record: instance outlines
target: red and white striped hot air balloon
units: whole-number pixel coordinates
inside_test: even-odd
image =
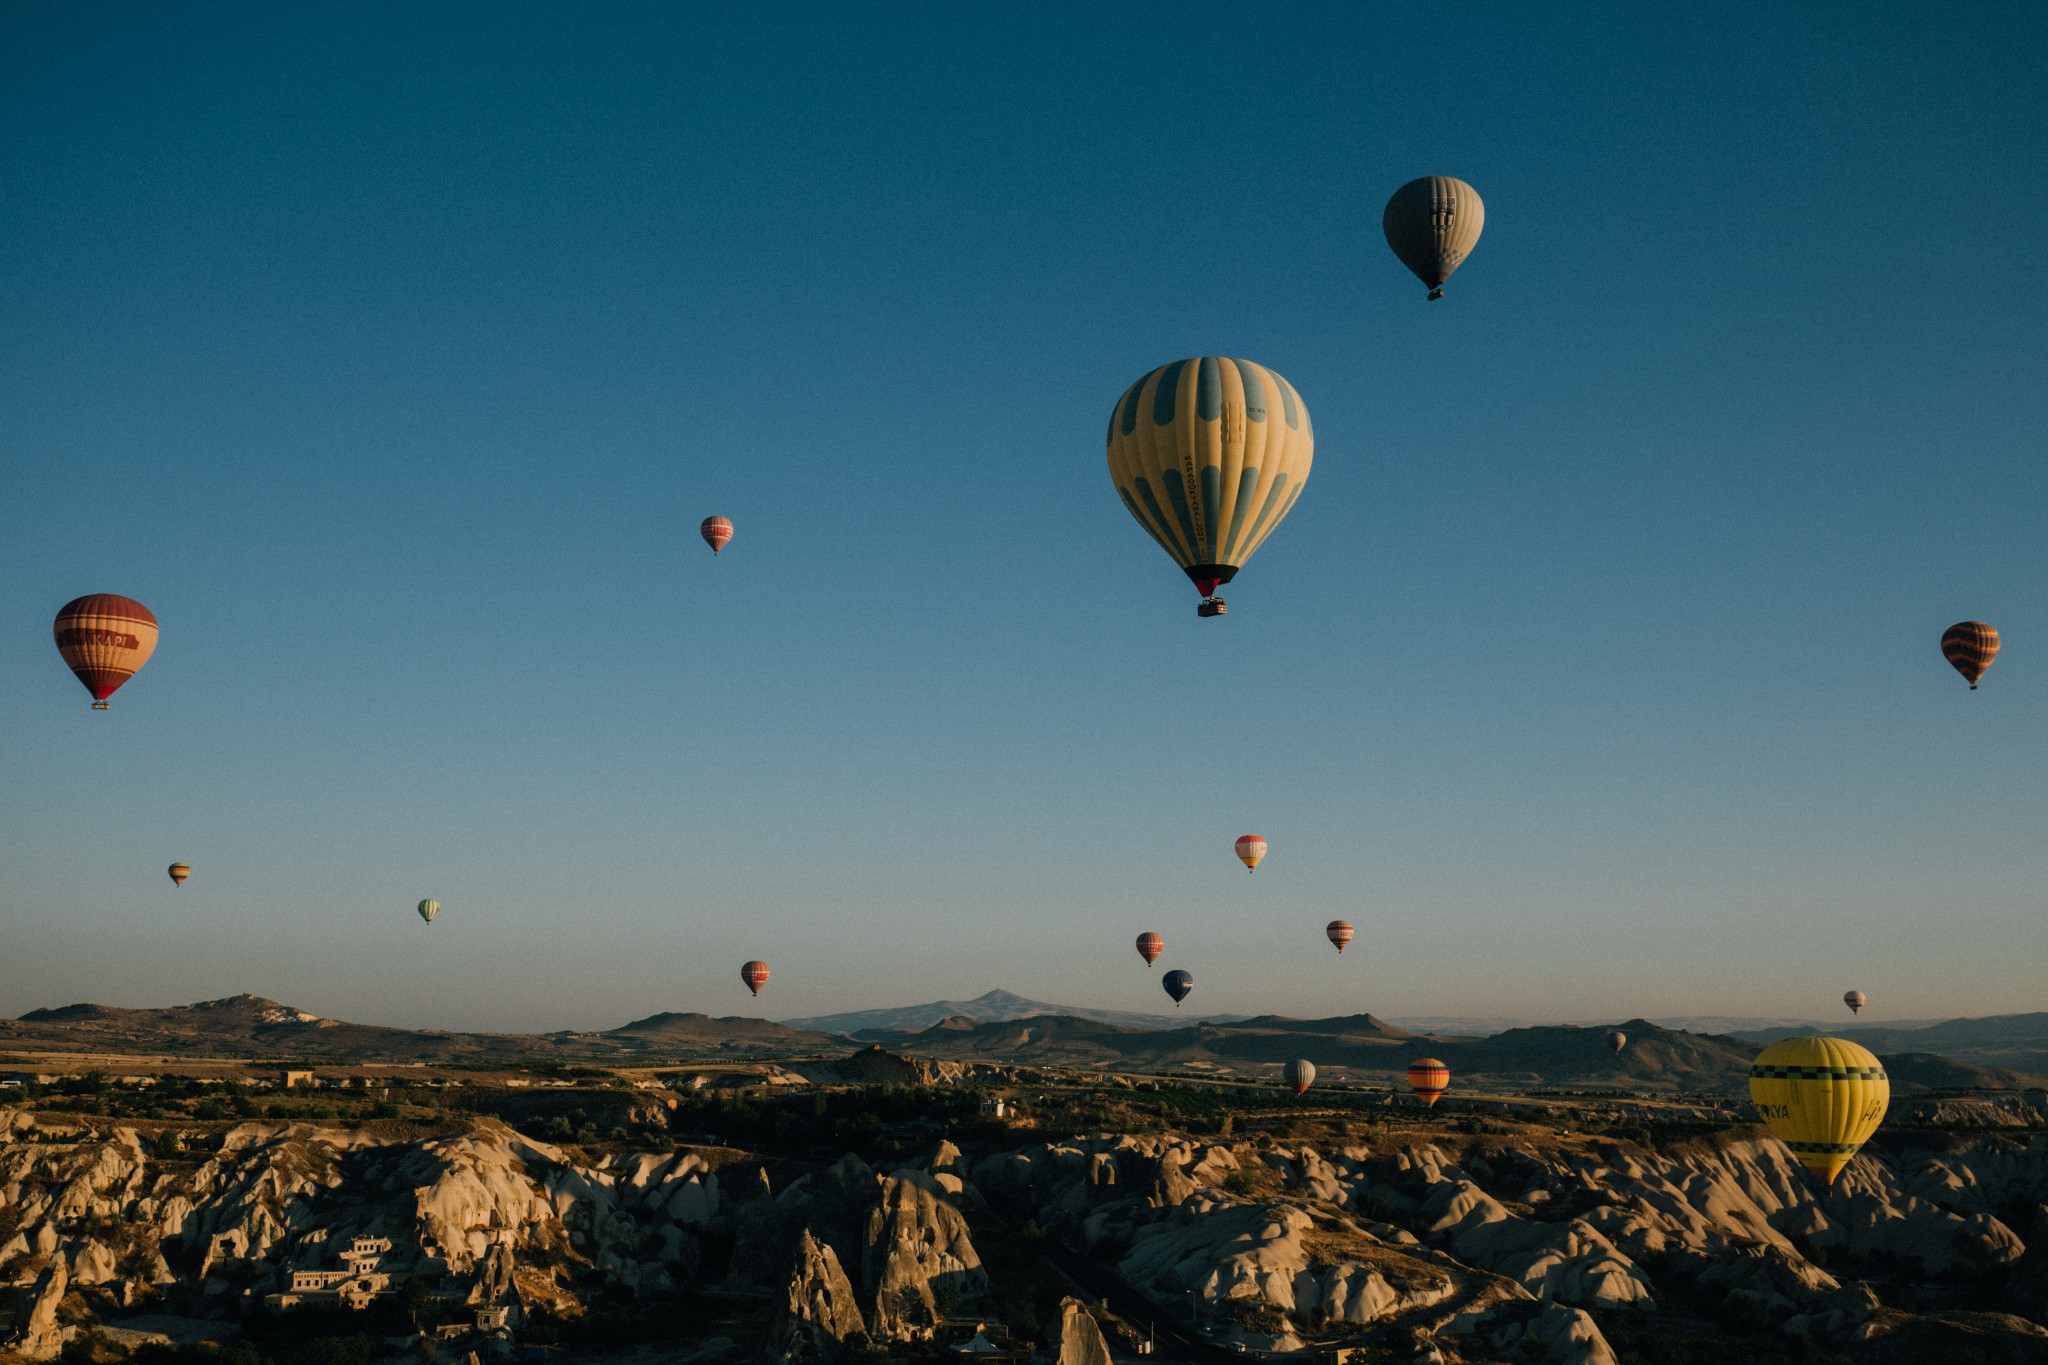
[[[1427,1106],[1432,1106],[1448,1087],[1450,1079],[1450,1070],[1442,1061],[1432,1058],[1421,1058],[1411,1063],[1407,1069],[1407,1076],[1411,1089],[1417,1098]]]
[[[92,710],[109,710],[109,698],[150,659],[159,638],[159,624],[148,608],[136,600],[113,594],[91,594],[73,600],[60,609],[54,623],[54,638],[64,661],[93,696]]]
[[[768,981],[770,974],[768,964],[760,960],[749,960],[741,967],[741,978],[753,995],[758,996],[759,990]]]
[[[1269,851],[1267,841],[1261,836],[1254,834],[1246,834],[1238,838],[1235,843],[1235,852],[1239,859],[1246,865],[1248,872],[1255,871],[1257,865]]]
[[[700,534],[716,556],[733,537],[734,531],[732,522],[725,517],[716,515],[705,518],[700,527]]]
[[[1283,1069],[1283,1081],[1298,1096],[1305,1094],[1313,1083],[1317,1073],[1313,1063],[1305,1059],[1296,1059],[1287,1063]]]
[[[1161,934],[1149,931],[1138,935],[1136,942],[1136,949],[1148,966],[1153,964],[1163,952],[1164,943]]]
[[[1350,922],[1340,919],[1329,922],[1326,928],[1326,936],[1340,954],[1353,939],[1355,935],[1355,928]]]

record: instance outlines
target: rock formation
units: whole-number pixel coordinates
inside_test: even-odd
[[[1060,1320],[1055,1328],[1053,1337],[1054,1365],[1113,1365],[1106,1340],[1099,1325],[1080,1300],[1069,1297],[1060,1302]]]
[[[854,1289],[830,1245],[819,1242],[806,1230],[799,1236],[783,1311],[775,1331],[775,1347],[790,1362],[833,1360],[848,1335],[866,1331],[866,1323],[856,1302]]]
[[[864,1279],[873,1305],[872,1322],[876,1334],[892,1337],[921,1336],[937,1324],[939,1296],[957,1298],[987,1290],[987,1279],[971,1240],[966,1219],[934,1176],[919,1170],[905,1168],[884,1181],[879,1204],[868,1217],[863,1262]]]
[[[28,1361],[51,1360],[60,1353],[68,1336],[58,1320],[58,1309],[68,1288],[69,1276],[62,1256],[54,1258],[38,1278],[29,1296],[26,1315],[19,1327],[10,1348]]]

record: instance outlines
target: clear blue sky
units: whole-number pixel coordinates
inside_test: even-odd
[[[1881,1019],[2042,1009],[2048,729],[2046,10],[2038,6],[1230,6],[130,5],[0,5],[0,1014],[77,1000],[164,1005],[248,990],[366,1022],[521,1029],[609,1026],[665,1008],[790,1016],[1008,989],[1080,1005],[1160,1009],[1159,971],[1190,968],[1203,1010],[1594,1017],[1689,1011],[1830,1016],[1857,985]],[[1315,415],[1315,472],[1296,510],[1229,590],[1230,617],[1198,622],[1193,589],[1120,506],[1103,463],[1105,418],[1126,384],[1167,359],[1248,356],[1289,377]],[[1396,184],[1432,172],[1469,179],[1487,200],[1486,237],[1439,304],[1386,251],[1378,214]],[[50,643],[56,607],[101,590],[148,602],[165,627],[157,658],[98,716]],[[1940,630],[1970,616],[2002,627],[2007,652],[1973,695],[1938,656]],[[715,511],[739,533],[715,563],[695,531]],[[1230,854],[1246,830],[1274,845],[1254,878]],[[776,973],[758,1004],[736,978],[751,955]],[[1338,914],[1360,927],[1342,959],[1320,937]],[[1148,927],[1169,941],[1154,971],[1128,945]]]

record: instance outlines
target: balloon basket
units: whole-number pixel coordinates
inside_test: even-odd
[[[1211,597],[1203,600],[1198,606],[1198,617],[1212,617],[1227,615],[1227,606],[1223,599],[1216,597]]]
[[[99,700],[92,703],[90,708],[96,711],[106,711],[110,710],[110,702],[103,700]]]

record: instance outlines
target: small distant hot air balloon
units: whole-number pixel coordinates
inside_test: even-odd
[[[1446,280],[1458,269],[1476,244],[1484,225],[1484,206],[1476,191],[1467,183],[1452,177],[1428,176],[1408,182],[1394,192],[1383,213],[1383,232],[1395,254],[1429,289],[1428,299],[1442,298]]]
[[[191,873],[191,869],[189,865],[181,861],[169,865],[168,874],[175,885],[181,886]]]
[[[1750,1075],[1750,1093],[1756,1111],[1801,1163],[1830,1184],[1879,1125],[1888,1107],[1889,1083],[1878,1057],[1852,1041],[1822,1036],[1803,1036],[1784,1039],[1765,1048],[1754,1060]]]
[[[1450,1070],[1442,1061],[1432,1058],[1421,1058],[1411,1063],[1407,1069],[1408,1082],[1415,1096],[1427,1106],[1432,1106],[1448,1087],[1450,1079]]]
[[[1139,935],[1136,940],[1136,949],[1148,966],[1153,964],[1162,953],[1164,945],[1163,938],[1160,934],[1148,931]]]
[[[1297,1096],[1304,1094],[1312,1085],[1316,1075],[1316,1069],[1312,1063],[1305,1059],[1296,1059],[1287,1063],[1283,1070],[1283,1080],[1292,1089]]]
[[[1326,936],[1340,954],[1342,953],[1355,936],[1354,926],[1348,921],[1338,919],[1328,923],[1325,930]]]
[[[418,905],[417,910],[424,922],[432,923],[441,911],[438,901],[431,899],[423,899]]]
[[[1256,867],[1268,851],[1267,841],[1261,836],[1254,834],[1248,834],[1239,837],[1235,842],[1235,851],[1238,858],[1246,865],[1248,872],[1255,871]]]
[[[1951,626],[1944,633],[1941,640],[1941,649],[1947,660],[1968,682],[1971,690],[1977,690],[1979,680],[1995,660],[2000,650],[2000,636],[1995,627],[1980,621],[1964,621]]]
[[[1187,970],[1175,969],[1165,974],[1162,980],[1163,989],[1172,997],[1177,1006],[1184,1000],[1193,988],[1193,977]]]
[[[55,642],[65,663],[93,696],[92,710],[109,710],[109,698],[150,659],[159,638],[159,625],[147,607],[131,598],[110,594],[93,594],[74,599],[61,608],[54,622]]]
[[[1224,616],[1227,608],[1215,591],[1233,577],[1290,510],[1310,474],[1314,438],[1305,405],[1285,378],[1250,361],[1204,356],[1161,366],[1131,386],[1113,409],[1106,438],[1109,472],[1128,511],[1183,569],[1202,595],[1198,616]]]
[[[1865,994],[1859,990],[1849,990],[1843,996],[1844,1003],[1851,1009],[1852,1013],[1859,1013],[1867,1000]]]
[[[706,518],[700,525],[700,534],[716,556],[733,537],[734,531],[732,522],[725,517],[715,515]]]
[[[1612,1052],[1618,1054],[1625,1048],[1627,1041],[1627,1035],[1619,1030],[1611,1030],[1606,1033],[1605,1038],[1606,1043]]]
[[[758,996],[759,990],[768,981],[770,973],[768,965],[761,960],[751,960],[743,964],[741,971],[741,978],[753,995]]]

